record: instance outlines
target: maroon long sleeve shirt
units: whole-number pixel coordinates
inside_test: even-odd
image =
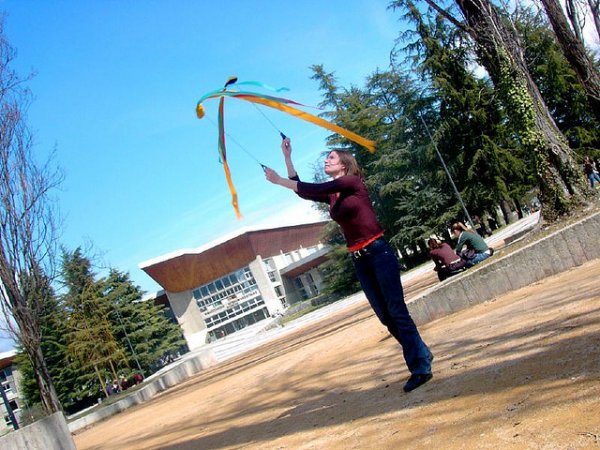
[[[292,180],[298,181],[297,194],[304,199],[325,203],[329,205],[330,217],[341,226],[348,247],[351,248],[382,234],[383,230],[378,222],[366,187],[363,180],[359,176],[353,175],[346,175],[328,182],[320,183],[308,183],[300,181],[297,175]]]

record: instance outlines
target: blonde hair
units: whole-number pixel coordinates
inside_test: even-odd
[[[345,169],[345,175],[356,175],[363,178],[363,173],[355,158],[350,151],[342,150],[333,150],[328,153],[330,154],[334,152],[339,156],[340,162],[344,165]]]

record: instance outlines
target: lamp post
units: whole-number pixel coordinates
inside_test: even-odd
[[[137,355],[135,351],[129,338],[128,334],[124,325],[117,305],[115,305],[115,310],[116,314],[125,336],[125,338],[128,344],[133,356],[137,366],[142,375],[145,376],[137,357]]]
[[[421,115],[419,115],[420,118],[430,139],[439,159],[448,178],[451,184],[456,196],[471,227],[471,228],[475,228],[472,220],[467,209],[457,188],[446,165],[444,160],[432,136],[426,123]]]

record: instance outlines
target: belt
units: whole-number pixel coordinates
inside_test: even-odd
[[[369,248],[374,244],[383,239],[382,237],[381,237],[372,242],[366,246],[360,249],[353,251],[350,252],[353,258],[357,259],[369,253]]]

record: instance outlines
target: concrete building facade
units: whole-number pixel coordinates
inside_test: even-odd
[[[14,363],[14,359],[16,355],[15,350],[4,353],[0,353],[0,388],[3,389],[8,403],[16,419],[20,424],[21,414],[21,400],[19,394],[19,387],[20,375]],[[3,419],[0,423],[0,436],[6,434],[14,429],[6,405],[0,396],[0,411]]]
[[[141,263],[140,267],[165,290],[158,295],[163,297],[180,325],[190,350],[197,349],[210,342],[283,312],[289,305],[319,295],[322,287],[322,277],[317,267],[327,259],[327,248],[321,241],[326,222],[267,229],[241,231],[234,235],[193,250],[181,251]]]

